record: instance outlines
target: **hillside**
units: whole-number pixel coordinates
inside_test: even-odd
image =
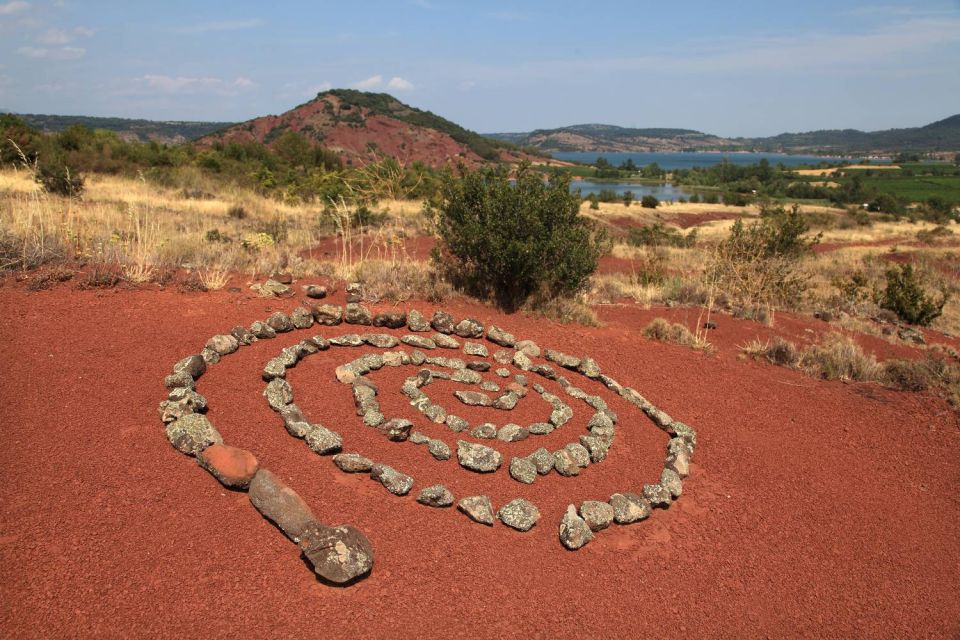
[[[80,125],[93,129],[102,129],[114,132],[126,140],[143,142],[152,141],[167,144],[178,144],[199,138],[234,124],[230,122],[171,121],[157,121],[108,117],[50,115],[38,114],[15,114],[30,126],[45,133],[56,133],[75,125]]]
[[[600,124],[583,124],[553,129],[544,129],[526,133],[500,133],[488,134],[491,138],[546,151],[586,151],[661,152],[693,151],[719,148],[734,144],[730,140],[688,129],[654,128],[629,128]]]
[[[688,129],[639,129],[597,124],[580,125],[522,133],[501,133],[487,134],[492,138],[545,151],[610,151],[633,152],[669,151],[747,150],[781,152],[832,153],[875,153],[908,151],[925,152],[960,150],[960,114],[924,126],[868,132],[853,129],[812,131],[797,133],[785,133],[770,137],[729,139]]]
[[[406,163],[419,161],[431,166],[439,166],[458,161],[474,164],[486,161],[512,161],[524,156],[513,145],[482,136],[435,114],[406,105],[388,94],[363,92],[354,90],[331,90],[318,94],[316,98],[280,115],[263,116],[209,135],[198,141],[200,145],[221,141],[238,141],[255,140],[270,145],[287,131],[298,132],[308,139],[340,154],[346,163],[364,163],[386,156],[394,157]]]

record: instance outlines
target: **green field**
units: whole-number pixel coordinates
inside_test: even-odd
[[[960,176],[911,176],[893,175],[886,177],[875,175],[863,178],[863,185],[869,189],[874,189],[901,197],[911,201],[924,201],[931,197],[939,197],[950,202],[960,202]]]

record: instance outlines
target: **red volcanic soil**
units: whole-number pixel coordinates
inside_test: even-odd
[[[334,381],[332,368],[363,350],[331,350],[305,359],[288,377],[306,414],[343,434],[346,450],[358,450],[414,476],[418,489],[442,481],[458,496],[487,492],[497,506],[519,495],[535,502],[544,516],[530,533],[474,524],[457,512],[428,508],[391,495],[368,478],[344,475],[290,436],[262,398],[261,367],[282,348],[312,334],[346,334],[347,327],[299,331],[243,348],[206,372],[197,385],[210,402],[209,416],[229,444],[250,450],[330,523],[353,523],[369,536],[377,557],[371,576],[348,588],[327,587],[316,579],[293,545],[251,507],[245,494],[228,490],[167,442],[155,408],[165,392],[161,381],[176,360],[199,349],[209,336],[295,306],[295,301],[257,299],[245,292],[76,291],[65,286],[34,294],[8,279],[2,285],[0,356],[8,372],[0,386],[0,482],[0,635],[8,637],[471,637],[552,637],[587,634],[598,637],[956,637],[960,632],[960,489],[958,420],[942,400],[889,390],[872,385],[817,381],[771,365],[737,358],[737,344],[776,332],[798,340],[820,325],[779,315],[775,330],[719,316],[714,356],[643,339],[639,330],[656,314],[695,321],[696,312],[601,306],[602,328],[566,327],[459,301],[445,306],[458,317],[470,315],[567,352],[593,355],[605,371],[699,431],[699,446],[680,501],[639,524],[605,530],[580,552],[568,552],[558,543],[557,526],[567,504],[640,488],[658,475],[667,438],[641,413],[594,382],[576,380],[585,390],[602,395],[621,418],[609,458],[572,479],[550,474],[529,487],[510,480],[505,470],[482,476],[431,458],[423,447],[387,442],[359,422],[348,390]],[[374,373],[384,409],[411,418],[426,434],[456,444],[450,431],[426,421],[392,391],[411,370],[403,368]],[[499,446],[506,456],[524,455],[542,444],[553,449],[581,434],[589,413],[581,402],[569,398],[576,419],[547,437]],[[529,393],[511,417],[520,423],[544,416],[544,401]],[[455,407],[465,419],[505,421],[500,411]],[[424,391],[453,408],[452,384],[437,382]],[[435,305],[414,305],[429,314]]]

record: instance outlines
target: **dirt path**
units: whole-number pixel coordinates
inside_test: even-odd
[[[443,480],[457,496],[488,492],[496,504],[521,495],[539,505],[543,520],[528,534],[471,524],[459,513],[427,509],[359,477],[345,476],[288,435],[261,396],[260,369],[281,347],[317,332],[297,332],[243,349],[210,370],[197,387],[210,400],[210,416],[228,442],[248,449],[299,491],[323,519],[354,524],[369,534],[377,559],[371,577],[345,590],[320,585],[289,542],[251,508],[245,494],[229,492],[166,442],[156,414],[163,378],[175,360],[198,349],[210,335],[294,306],[294,302],[256,299],[245,293],[182,294],[171,291],[76,292],[67,287],[31,294],[8,280],[0,286],[0,358],[8,367],[0,388],[0,635],[11,637],[413,637],[556,637],[589,634],[598,637],[954,637],[960,634],[960,433],[955,415],[940,400],[863,385],[821,382],[769,365],[736,359],[736,345],[765,328],[724,318],[712,338],[720,351],[714,356],[644,340],[638,332],[655,313],[622,306],[602,307],[603,328],[566,327],[497,314],[483,306],[445,305],[459,317],[469,314],[550,346],[594,356],[604,370],[699,430],[698,455],[680,501],[641,524],[607,529],[580,552],[566,552],[557,541],[557,525],[566,504],[642,487],[661,466],[665,437],[634,408],[604,392],[622,422],[610,457],[573,480],[551,475],[526,488],[500,473],[481,477],[431,459],[422,448],[385,442],[358,423],[350,397],[333,380],[334,352],[314,356],[290,374],[301,408],[343,434],[349,450],[357,448],[416,477],[418,488]],[[507,457],[561,444],[583,429],[584,413],[576,406],[577,419],[553,440],[504,445]],[[541,412],[532,394],[519,405],[518,423]],[[428,435],[454,442],[449,430],[422,424]],[[384,398],[386,412],[410,410],[396,396]],[[377,378],[386,389],[406,374]],[[806,332],[784,320],[786,334]],[[430,393],[452,391],[438,383]]]

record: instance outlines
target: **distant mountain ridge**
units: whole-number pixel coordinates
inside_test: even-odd
[[[485,137],[437,115],[405,104],[388,94],[337,89],[319,93],[317,97],[282,114],[265,116],[234,125],[206,136],[196,142],[201,146],[221,142],[254,140],[270,145],[289,131],[297,132],[309,140],[337,153],[347,164],[362,164],[388,155],[406,163],[419,162],[432,166],[440,166],[458,162],[477,164],[487,161],[515,161],[527,156],[510,143]]]
[[[183,121],[160,121],[107,117],[31,114],[15,114],[30,126],[46,133],[56,133],[75,125],[80,125],[93,129],[101,129],[113,131],[126,140],[143,142],[154,141],[165,144],[181,144],[235,124],[231,122]]]
[[[921,127],[893,129],[869,132],[852,129],[785,133],[769,137],[747,138],[726,138],[688,129],[650,128],[629,128],[610,125],[588,124],[518,133],[494,133],[487,136],[547,152],[567,151],[602,152],[613,152],[742,151],[758,151],[837,154],[850,153],[885,153],[905,151],[931,152],[960,150],[960,113]]]

